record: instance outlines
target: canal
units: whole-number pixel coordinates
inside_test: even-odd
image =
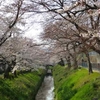
[[[36,96],[36,99],[34,100],[54,100],[54,91],[53,93],[54,88],[53,77],[49,75],[50,76],[45,76],[44,80],[41,87],[38,92]]]

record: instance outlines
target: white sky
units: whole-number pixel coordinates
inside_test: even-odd
[[[38,41],[36,42],[40,42],[39,36],[43,31],[42,25],[45,20],[42,14],[39,14],[33,15],[33,12],[32,14],[30,13],[28,14],[27,12],[26,17],[27,15],[26,22],[27,23],[28,23],[25,27],[25,29],[29,28],[30,29],[26,30],[24,36],[32,39]],[[8,1],[10,0],[5,0],[7,4],[13,2],[13,0]]]
[[[42,15],[36,14],[38,15],[34,15],[34,16],[29,18],[26,22],[30,23],[29,24],[25,26],[28,28],[30,28],[25,32],[24,36],[32,39],[37,41],[38,43],[40,41],[39,36],[43,31],[43,29],[42,25],[44,21],[44,19]]]
[[[27,30],[24,36],[30,38],[34,40],[39,41],[39,36],[43,31],[42,26],[39,24],[34,24],[32,27]]]

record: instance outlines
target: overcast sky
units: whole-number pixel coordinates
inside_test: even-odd
[[[42,26],[41,25],[36,23],[37,24],[35,24],[27,30],[24,36],[32,39],[35,40],[39,41],[39,36],[43,31]]]
[[[42,27],[44,20],[44,19],[42,15],[36,14],[38,15],[35,15],[29,18],[27,21],[29,24],[25,26],[29,29],[25,32],[25,35],[24,36],[32,39],[37,41],[41,40],[39,39],[39,35],[43,32],[43,25]]]

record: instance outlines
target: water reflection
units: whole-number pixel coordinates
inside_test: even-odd
[[[37,97],[36,95],[36,100],[54,100],[54,92],[53,94],[54,87],[53,80],[52,76],[49,76],[44,78],[44,82],[43,82],[41,87],[39,91],[38,92]]]

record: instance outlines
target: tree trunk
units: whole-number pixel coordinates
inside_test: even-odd
[[[76,69],[78,68],[77,60],[76,57],[73,57],[74,65],[73,63],[74,69]]]
[[[89,74],[92,73],[93,73],[92,66],[90,59],[89,53],[87,51],[86,55],[88,62]]]
[[[71,64],[70,57],[69,55],[67,59],[66,57],[66,59],[68,66],[69,70],[71,68]]]
[[[74,69],[77,69],[78,68],[77,57],[76,48],[74,43],[74,52],[73,59],[74,63],[73,66],[74,64]]]
[[[7,78],[8,80],[9,76],[10,68],[9,66],[5,71],[4,74],[4,78]]]
[[[9,76],[9,72],[11,72],[11,65],[8,61],[6,64],[6,68],[4,74],[4,78],[11,78]]]

